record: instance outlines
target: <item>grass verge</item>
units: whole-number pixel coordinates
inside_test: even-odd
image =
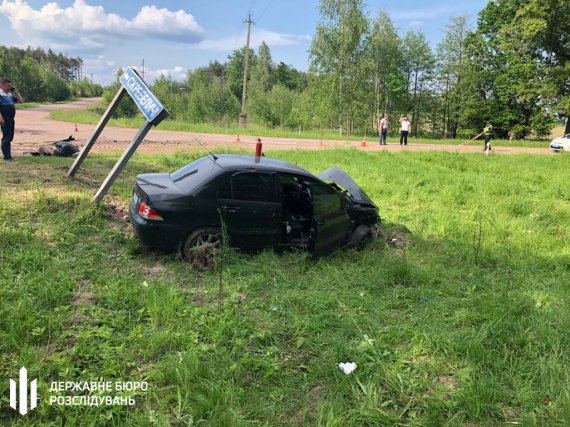
[[[71,159],[19,157],[15,163],[0,165],[0,425],[176,426],[181,425],[497,425],[503,423],[564,426],[570,424],[570,294],[570,191],[563,179],[568,169],[568,156],[482,156],[438,152],[366,153],[355,150],[332,150],[324,152],[289,151],[272,154],[315,171],[339,164],[357,180],[381,208],[384,236],[397,239],[394,247],[379,239],[362,252],[345,251],[313,263],[304,253],[225,253],[221,289],[218,272],[196,273],[174,256],[145,251],[133,236],[123,216],[136,173],[172,170],[202,154],[185,152],[169,156],[136,155],[119,178],[102,208],[91,207],[89,200],[117,157],[113,154],[91,155],[73,181],[64,176]],[[102,380],[149,381],[150,391],[135,393],[136,406],[61,407],[48,405],[50,381]],[[20,418],[8,406],[8,378],[16,378],[19,367],[27,366],[30,378],[39,378],[39,408]],[[357,362],[358,368],[348,377],[336,366],[341,362]]]

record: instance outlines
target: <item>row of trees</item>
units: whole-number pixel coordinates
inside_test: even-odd
[[[217,61],[211,62],[208,66],[189,71],[186,80],[179,82],[163,76],[155,80],[152,87],[153,91],[169,110],[171,119],[191,122],[210,123],[229,126],[235,124],[241,108],[245,48],[233,51],[224,64]],[[307,74],[299,71],[284,63],[274,64],[268,46],[263,42],[256,52],[250,48],[250,65],[248,99],[248,122],[273,127],[297,127],[298,123],[292,118],[291,109],[300,102],[307,87],[308,79]],[[118,116],[132,116],[138,112],[130,102],[122,102],[117,111]],[[108,102],[113,98],[119,86],[118,81],[105,90],[104,97]],[[122,74],[123,70],[118,70],[117,79]]]
[[[0,78],[8,78],[14,82],[26,101],[62,101],[77,95],[84,96],[100,96],[102,92],[102,86],[81,78],[82,59],[69,57],[60,53],[56,54],[50,50],[34,49],[29,48],[23,49],[0,46]]]
[[[382,12],[372,21],[368,20],[364,0],[320,0],[321,19],[311,49],[311,74],[318,89],[321,106],[318,110],[328,126],[336,124],[341,133],[357,129],[373,129],[384,112],[410,116],[416,134],[442,135],[453,138],[474,133],[488,120],[492,120],[499,136],[521,138],[531,135],[541,137],[549,134],[554,122],[564,120],[570,113],[570,67],[568,63],[570,24],[570,3],[566,0],[491,0],[479,15],[476,29],[470,27],[466,16],[452,18],[444,38],[433,51],[421,32],[410,31],[403,35],[399,34],[388,14]]]
[[[479,15],[476,28],[471,28],[467,15],[450,19],[444,39],[433,49],[421,31],[400,32],[386,11],[370,20],[364,0],[320,0],[321,17],[310,51],[308,72],[301,72],[283,63],[274,64],[267,44],[263,43],[256,52],[250,51],[251,64],[248,98],[248,122],[273,127],[286,127],[292,129],[338,129],[340,134],[375,133],[382,115],[389,112],[395,129],[399,116],[406,115],[411,119],[415,135],[453,138],[472,135],[482,128],[487,120],[492,120],[499,136],[519,138],[546,136],[557,121],[562,122],[570,113],[570,67],[569,63],[570,3],[566,0],[491,0]],[[153,89],[170,111],[172,119],[230,125],[237,122],[242,97],[244,49],[235,50],[224,64],[216,62],[189,72],[185,81],[179,82],[163,77],[154,82]],[[123,115],[135,115],[137,109],[125,103],[119,112]],[[109,100],[116,90],[116,84],[107,91],[106,96]]]

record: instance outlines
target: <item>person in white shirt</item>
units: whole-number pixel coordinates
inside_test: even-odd
[[[390,126],[389,119],[389,115],[386,113],[380,122],[380,127],[379,125],[380,131],[380,145],[386,145],[387,143],[387,134]]]
[[[408,136],[411,131],[412,131],[412,127],[411,123],[406,116],[405,116],[400,119],[401,124],[401,128],[400,145],[407,145],[408,143]]]

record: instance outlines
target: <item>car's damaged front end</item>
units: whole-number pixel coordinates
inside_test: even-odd
[[[339,193],[343,202],[343,206],[350,218],[354,223],[367,225],[371,227],[376,227],[381,221],[378,208],[366,193],[362,189],[345,171],[338,167],[333,167],[320,173],[318,177],[335,188]]]

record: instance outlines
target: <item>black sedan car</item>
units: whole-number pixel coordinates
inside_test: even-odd
[[[334,167],[316,176],[298,166],[276,159],[243,155],[220,154],[202,157],[172,173],[152,173],[137,176],[133,194],[129,207],[130,220],[139,239],[148,247],[171,251],[180,251],[183,257],[192,261],[207,248],[219,249],[224,239],[233,247],[248,249],[271,248],[306,248],[316,256],[326,255],[343,246],[360,247],[372,238],[380,219],[377,207],[366,194],[342,169]]]

